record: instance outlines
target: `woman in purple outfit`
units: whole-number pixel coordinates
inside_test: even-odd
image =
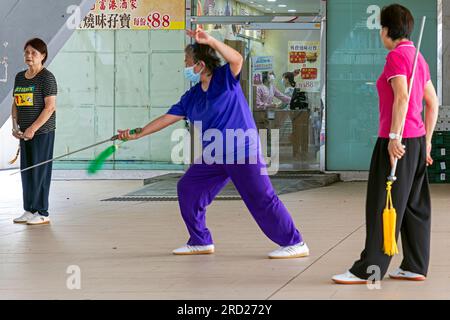
[[[167,113],[147,124],[139,134],[129,134],[129,130],[119,130],[120,139],[134,140],[152,134],[176,122],[186,118],[200,130],[203,138],[214,134],[214,141],[204,141],[202,159],[194,162],[179,181],[177,187],[180,210],[190,236],[188,243],[172,252],[177,255],[209,254],[214,253],[213,240],[205,222],[206,208],[226,184],[231,180],[234,184],[252,215],[266,236],[279,245],[279,249],[269,253],[269,258],[295,258],[309,256],[309,251],[287,210],[276,194],[267,175],[262,173],[265,169],[265,165],[259,154],[259,140],[255,124],[248,105],[239,83],[239,78],[244,58],[235,50],[212,37],[199,28],[195,31],[187,31],[188,35],[196,40],[195,44],[187,46],[185,50],[185,78],[196,84],[182,96],[179,102],[172,106]],[[207,151],[211,151],[211,146],[218,144],[224,148],[214,148],[213,155],[207,156]],[[221,67],[217,51],[227,63]],[[245,134],[243,140],[236,136],[237,131]],[[219,143],[217,135],[221,136]]]

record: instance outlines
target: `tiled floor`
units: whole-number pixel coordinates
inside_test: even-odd
[[[51,226],[12,225],[12,218],[22,213],[20,176],[9,176],[9,172],[0,172],[0,299],[32,299],[36,298],[55,299],[263,299],[450,299],[450,190],[450,185],[432,185],[433,208],[432,253],[429,277],[424,283],[399,282],[387,279],[381,283],[381,289],[370,290],[367,286],[340,286],[330,283],[331,275],[345,271],[358,256],[364,241],[364,222],[365,182],[339,183],[323,188],[282,195],[282,199],[292,214],[311,250],[311,257],[292,260],[269,260],[265,254],[277,247],[262,234],[241,201],[216,201],[208,209],[208,225],[213,234],[216,246],[216,254],[208,256],[174,256],[169,252],[186,241],[187,233],[179,213],[177,202],[100,202],[99,200],[125,194],[143,185],[140,180],[53,181],[51,193]],[[81,289],[68,289],[75,275],[67,272],[70,266],[76,266],[81,272]],[[396,255],[390,268],[397,267],[401,257]]]

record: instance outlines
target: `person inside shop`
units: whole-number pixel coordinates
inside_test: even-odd
[[[261,110],[265,110],[269,108],[279,108],[282,104],[273,102],[275,97],[285,104],[289,104],[292,98],[288,95],[284,94],[278,90],[274,83],[276,78],[273,71],[266,71],[262,73],[262,81],[258,83],[255,83],[256,87],[256,109]]]

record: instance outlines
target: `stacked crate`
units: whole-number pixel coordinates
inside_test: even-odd
[[[436,126],[435,131],[450,131],[450,106],[440,106],[439,109],[439,114]]]
[[[430,183],[450,183],[450,131],[435,131],[432,140],[432,147],[431,156],[434,160],[433,165],[428,167],[428,175]]]

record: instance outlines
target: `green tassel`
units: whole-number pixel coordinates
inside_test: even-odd
[[[90,175],[94,174],[102,168],[104,163],[110,156],[114,154],[117,149],[118,149],[120,144],[119,145],[115,144],[117,145],[112,145],[107,148],[98,155],[95,159],[90,162],[87,171]],[[137,128],[130,130],[129,134],[133,134],[142,132],[142,128]],[[113,137],[112,136],[111,141],[117,140],[118,136],[119,135],[117,135]],[[123,142],[122,143],[126,141],[127,140],[122,140]]]
[[[90,174],[94,174],[98,171],[103,167],[104,163],[110,156],[114,154],[118,147],[117,145],[111,145],[103,151],[93,160],[90,163],[87,170],[89,175]]]

